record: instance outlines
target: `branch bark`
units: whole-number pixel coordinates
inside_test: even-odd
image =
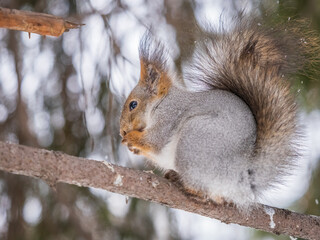
[[[68,21],[62,18],[47,14],[41,13],[11,9],[4,8],[0,8],[0,28],[7,28],[12,30],[16,30],[23,31],[30,33],[36,33],[41,35],[45,35],[53,36],[57,37],[62,35],[63,33],[75,28],[79,28],[83,24],[79,24]]]
[[[251,227],[276,234],[282,234],[309,239],[319,239],[320,233],[320,217],[292,212],[284,209],[280,209],[259,204],[248,214],[239,211],[236,207],[231,204],[216,204],[209,201],[193,199],[189,197],[174,184],[167,180],[154,174],[115,165],[105,162],[92,160],[71,156],[58,152],[32,148],[20,145],[0,142],[0,170],[42,179],[52,186],[60,182],[86,187],[92,187],[104,189],[109,191],[158,203],[172,208],[176,208],[195,213],[208,217],[218,219],[225,223],[234,223],[245,226]]]

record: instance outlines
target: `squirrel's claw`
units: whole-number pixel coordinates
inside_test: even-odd
[[[140,152],[140,150],[135,148],[134,150],[133,148],[133,153],[135,154],[139,154]]]
[[[122,143],[126,144],[129,150],[135,154],[139,154],[140,152],[140,150],[135,147],[130,143],[127,143],[127,141],[122,140]]]

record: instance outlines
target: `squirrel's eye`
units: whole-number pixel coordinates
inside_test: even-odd
[[[137,101],[131,101],[129,105],[129,107],[130,111],[131,111],[136,108],[138,104]]]

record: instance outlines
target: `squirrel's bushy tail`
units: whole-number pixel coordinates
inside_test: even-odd
[[[252,161],[253,166],[259,166],[263,171],[256,173],[265,185],[259,187],[263,189],[278,181],[279,176],[283,176],[282,172],[286,171],[294,165],[294,160],[297,155],[295,141],[297,134],[296,106],[294,96],[291,91],[289,79],[295,71],[299,70],[306,60],[304,56],[305,44],[297,35],[288,31],[278,31],[264,27],[257,21],[241,17],[237,17],[233,30],[219,34],[206,34],[203,40],[197,42],[192,62],[185,75],[187,81],[201,90],[216,89],[221,89],[229,91],[237,95],[247,103],[255,118],[257,126],[257,132]],[[255,164],[256,160],[260,164]]]

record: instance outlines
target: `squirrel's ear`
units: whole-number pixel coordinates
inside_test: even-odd
[[[154,94],[157,94],[157,90],[159,85],[159,81],[161,77],[161,73],[155,65],[150,63],[146,64],[142,61],[141,62],[141,69],[140,80],[142,84],[146,86],[147,90]]]

